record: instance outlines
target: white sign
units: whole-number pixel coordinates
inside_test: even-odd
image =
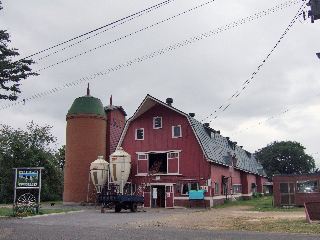
[[[157,199],[157,188],[153,188],[153,199]]]

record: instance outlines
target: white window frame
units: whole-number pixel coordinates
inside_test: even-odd
[[[135,140],[144,140],[144,128],[139,128],[135,130]],[[142,130],[142,139],[138,139],[138,130]]]
[[[182,129],[181,125],[175,125],[177,126],[172,126],[172,138],[178,138],[182,137]],[[175,136],[175,131],[174,131],[176,127],[179,127],[180,129],[180,135],[179,136]]]
[[[148,171],[147,169],[147,173],[140,173],[139,170],[139,165],[140,161],[148,161],[147,166],[148,169],[149,161],[149,155],[145,153],[140,153],[142,154],[138,154],[138,161],[137,168],[137,172],[138,176],[140,174],[148,174],[149,169]]]
[[[154,117],[153,120],[153,129],[161,129],[162,127],[162,117]],[[156,119],[160,119],[160,126],[155,126],[156,124]]]
[[[197,184],[197,189],[195,190],[199,190],[199,183],[195,182],[196,183],[192,183],[188,182],[190,183],[181,183],[181,189],[180,187],[181,191],[181,195],[189,195],[189,191],[192,190],[194,189],[191,189],[191,184]],[[187,193],[183,193],[183,189],[184,185],[188,185],[188,192]]]
[[[178,151],[176,152],[168,152],[167,155],[167,174],[179,174],[180,170],[180,159],[179,155],[180,155]],[[168,173],[169,171],[169,159],[178,159],[178,171],[174,173]]]

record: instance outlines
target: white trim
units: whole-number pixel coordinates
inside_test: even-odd
[[[175,183],[150,183],[150,186],[172,186],[173,188],[174,184]]]
[[[180,125],[175,125],[177,126],[172,126],[172,138],[181,138],[182,136],[182,126]],[[176,127],[179,127],[180,129],[180,135],[179,136],[175,136],[174,128]]]
[[[168,150],[162,151],[164,150],[160,151],[154,151],[140,152],[134,152],[137,154],[142,154],[157,153],[165,153],[174,152],[178,152],[179,153],[183,151],[181,150]]]
[[[157,151],[139,152],[135,152],[137,155],[137,175],[135,176],[147,176],[148,173],[145,174],[144,173],[140,174],[139,171],[139,161],[149,160],[148,161],[148,171],[149,173],[149,163],[150,157],[149,159],[149,154],[166,154],[167,167],[166,171],[167,173],[155,174],[153,175],[162,175],[167,176],[165,175],[174,176],[179,176],[183,174],[180,174],[180,152],[182,152],[182,150],[168,150],[166,151]],[[178,161],[178,172],[170,173],[168,173],[168,171],[169,167],[168,160],[171,159],[177,159]],[[177,153],[179,157],[175,158],[170,158],[167,156],[171,153]],[[147,155],[147,159],[139,159],[140,154],[141,155]]]
[[[180,174],[176,173],[171,173],[167,174],[154,174],[151,176],[182,176],[182,174],[178,173]],[[142,173],[140,174],[134,175],[138,177],[143,176],[148,176],[148,174]]]

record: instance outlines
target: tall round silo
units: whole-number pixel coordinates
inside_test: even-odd
[[[89,89],[87,95],[75,99],[66,116],[67,123],[66,138],[66,146],[64,178],[64,189],[63,200],[64,204],[73,204],[87,201],[89,174],[90,164],[100,156],[106,159],[106,150],[107,118],[101,100],[89,95]]]

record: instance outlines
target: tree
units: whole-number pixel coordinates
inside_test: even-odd
[[[14,101],[18,99],[17,93],[21,93],[19,81],[28,77],[32,75],[35,76],[39,74],[33,72],[29,66],[35,62],[32,60],[21,59],[17,61],[13,61],[13,57],[21,55],[16,51],[19,49],[12,48],[8,48],[9,39],[10,37],[9,33],[5,30],[0,30],[0,89],[4,89],[4,93],[0,93],[0,99],[8,99]],[[2,8],[0,0],[0,11]]]
[[[11,201],[13,200],[14,178],[14,170],[11,168],[28,167],[44,167],[42,173],[41,196],[41,201],[49,201],[61,199],[62,193],[63,172],[58,164],[60,164],[59,160],[56,156],[56,152],[50,146],[55,143],[56,139],[50,132],[51,126],[42,127],[32,122],[26,126],[28,127],[26,131],[19,129],[14,129],[6,125],[0,125],[0,192],[0,202]]]
[[[65,147],[67,146],[63,145],[60,149],[59,147],[57,154],[56,152],[56,158],[58,159],[59,163],[59,167],[63,170],[65,166]]]
[[[309,173],[315,166],[315,162],[313,158],[305,153],[305,147],[299,143],[294,141],[283,141],[279,142],[275,141],[266,147],[259,150],[255,153],[255,156],[260,162],[263,166],[270,180],[274,174],[286,174],[305,173]]]

